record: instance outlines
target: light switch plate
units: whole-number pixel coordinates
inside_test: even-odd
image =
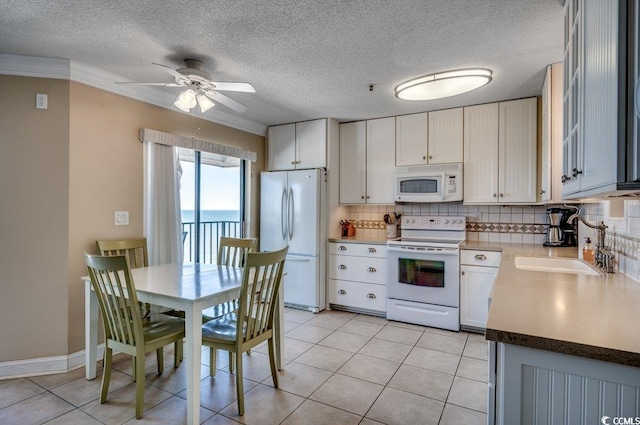
[[[115,220],[115,224],[116,226],[121,225],[129,225],[129,211],[115,211],[114,214]]]

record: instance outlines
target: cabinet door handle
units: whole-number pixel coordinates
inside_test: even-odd
[[[361,196],[361,199],[365,199],[365,197],[363,196]]]
[[[367,271],[372,272],[376,272],[376,269],[373,267],[369,267],[367,270]]]
[[[433,159],[433,158],[430,154],[429,157],[430,160]]]
[[[494,198],[498,197],[497,196],[496,192],[495,194],[494,192],[492,196],[494,197],[492,198]]]
[[[296,164],[296,161],[292,161],[291,164]]]
[[[504,197],[504,195],[505,194],[501,193],[499,194],[500,198]]]
[[[577,177],[578,175],[583,173],[583,171],[581,170],[576,169],[578,168],[573,168],[572,173],[573,177]]]
[[[341,289],[341,290],[338,291],[338,294],[341,295],[346,295],[347,293],[346,291]]]
[[[368,199],[371,197],[368,195],[365,197]]]
[[[344,265],[339,265],[338,268],[342,270],[344,270],[348,268]]]
[[[546,191],[545,190],[541,190],[540,193],[542,195],[546,193]]]
[[[563,175],[561,178],[561,182],[564,183],[565,183],[570,180],[570,177],[566,175]]]
[[[375,248],[370,247],[369,249],[368,247],[368,252],[371,253],[375,253],[377,252]]]
[[[427,159],[426,158],[426,156],[423,156],[423,160]]]
[[[339,246],[339,250],[343,251],[348,249],[344,246]]]
[[[376,299],[376,295],[372,293],[368,293],[370,294],[367,294],[367,298],[374,299]]]
[[[462,275],[464,276],[465,275],[465,271],[462,271],[461,274]]]
[[[478,254],[474,256],[475,261],[476,260],[483,261],[487,259],[487,257],[483,254]]]

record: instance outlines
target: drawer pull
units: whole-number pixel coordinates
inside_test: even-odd
[[[375,253],[377,252],[375,248],[370,247],[369,249],[368,247],[368,252],[371,253]]]
[[[483,261],[487,259],[486,255],[482,254],[478,254],[474,256],[475,261],[476,260]]]
[[[376,269],[373,267],[369,267],[367,270],[370,272],[376,272]]]
[[[339,246],[339,250],[343,251],[348,249],[344,246]]]
[[[338,268],[342,270],[348,269],[347,268],[347,266],[345,265],[339,265]]]
[[[464,276],[466,273],[465,271],[462,271],[461,274],[462,275]]]
[[[341,290],[338,291],[338,294],[341,295],[346,295],[347,293],[346,291],[341,289]]]
[[[376,295],[372,293],[368,293],[370,294],[367,294],[367,298],[374,299],[376,299]]]

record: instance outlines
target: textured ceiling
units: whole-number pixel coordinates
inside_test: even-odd
[[[152,62],[180,68],[184,58],[199,58],[216,81],[248,81],[256,88],[257,94],[224,92],[249,107],[242,117],[259,124],[268,125],[322,117],[334,117],[342,121],[387,116],[530,96],[540,94],[546,64],[562,61],[563,9],[562,0],[313,0],[242,0],[106,1],[36,0],[24,1],[0,0],[0,53],[69,59],[133,81],[172,81],[170,76],[154,66]],[[437,71],[477,66],[494,70],[493,81],[482,89],[443,100],[407,101],[394,98],[393,87],[406,80]],[[157,88],[164,91],[179,93],[177,88]]]

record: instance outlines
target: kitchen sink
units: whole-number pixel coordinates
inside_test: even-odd
[[[598,271],[583,261],[578,259],[562,258],[536,257],[525,257],[517,256],[515,259],[515,265],[518,269],[535,271],[554,272],[578,274],[591,275],[601,275]]]

